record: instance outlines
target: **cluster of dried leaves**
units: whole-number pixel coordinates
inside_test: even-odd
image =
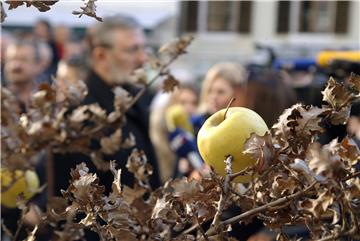
[[[334,140],[323,146],[316,142],[317,135],[324,130],[322,126],[325,122],[337,123],[345,123],[348,117],[348,111],[340,111],[351,108],[351,104],[360,99],[359,76],[352,74],[349,87],[330,79],[323,93],[325,104],[322,108],[297,104],[285,111],[280,117],[278,121],[265,136],[252,135],[245,144],[245,152],[257,159],[257,165],[237,173],[232,173],[232,156],[226,158],[227,176],[221,177],[212,172],[210,178],[204,178],[200,181],[185,179],[169,180],[164,186],[156,190],[151,190],[148,184],[148,178],[152,171],[147,162],[146,158],[141,151],[134,150],[127,162],[127,167],[134,175],[137,181],[133,187],[121,186],[121,170],[116,169],[113,162],[110,167],[114,175],[114,180],[111,193],[106,195],[96,174],[90,173],[84,163],[71,172],[72,179],[69,188],[62,193],[64,197],[50,200],[45,220],[56,230],[54,240],[76,240],[83,237],[85,228],[95,231],[102,240],[235,240],[227,235],[233,223],[240,222],[248,223],[255,217],[261,219],[266,226],[278,233],[277,240],[290,240],[282,230],[289,225],[306,225],[313,240],[336,240],[343,236],[352,239],[359,239],[360,178],[354,167],[360,159],[358,147],[350,137],[346,137],[342,141]],[[221,221],[222,212],[231,205],[236,205],[242,208],[242,213],[227,220]],[[231,182],[238,176],[250,174],[254,177],[251,183],[245,185]],[[212,219],[212,224],[208,230],[204,230],[203,223]]]
[[[20,6],[25,5],[26,7],[30,7],[32,6],[36,8],[41,12],[44,12],[49,11],[54,4],[60,0],[47,0],[43,1],[39,0],[6,0],[5,3],[9,4],[9,10],[11,10],[15,9]],[[80,11],[73,11],[72,14],[75,15],[79,15],[80,18],[83,15],[88,15],[86,16],[92,17],[99,21],[102,21],[102,18],[97,16],[96,13],[96,6],[95,4],[96,0],[88,0],[84,3],[84,7],[80,7]],[[6,15],[2,2],[0,2],[1,23],[5,21]]]
[[[55,152],[79,152],[90,156],[97,168],[101,170],[109,170],[109,162],[103,160],[105,155],[110,155],[123,148],[128,148],[136,144],[133,135],[126,139],[122,138],[122,128],[126,122],[125,113],[143,94],[150,85],[160,77],[172,76],[168,71],[168,66],[180,55],[184,53],[184,49],[191,43],[193,37],[183,37],[176,41],[172,48],[173,54],[170,59],[168,54],[163,53],[157,58],[153,57],[151,61],[159,63],[152,68],[159,73],[151,79],[147,79],[143,69],[139,69],[135,73],[144,73],[144,75],[133,75],[133,81],[142,84],[142,88],[135,96],[131,96],[126,90],[118,86],[113,89],[114,95],[114,112],[108,113],[97,104],[79,105],[87,93],[86,85],[82,83],[68,87],[66,92],[57,93],[57,87],[46,84],[40,85],[38,91],[32,95],[30,106],[27,112],[21,114],[16,110],[17,100],[7,88],[1,88],[2,113],[1,118],[1,137],[2,165],[10,169],[26,169],[31,168],[40,152],[48,148]],[[164,90],[172,89],[177,82],[173,77],[173,82],[164,82]],[[96,150],[90,146],[93,141],[100,143],[100,148]],[[58,102],[57,94],[65,95],[64,101]],[[106,135],[110,128],[114,131],[110,136]]]
[[[104,196],[102,187],[97,186],[96,174],[89,174],[84,166],[79,166],[74,170],[72,184],[65,193],[65,198],[78,209],[81,202],[81,211],[88,215],[77,222],[71,218],[76,224],[97,231],[104,240],[193,240],[197,239],[214,240],[228,239],[229,225],[239,221],[250,222],[255,216],[263,220],[265,225],[279,233],[278,240],[286,240],[287,236],[281,232],[285,226],[298,224],[305,225],[309,230],[313,239],[330,240],[337,239],[342,236],[359,238],[359,226],[360,184],[359,173],[354,169],[359,159],[359,148],[349,136],[340,141],[335,140],[323,146],[316,142],[316,136],[324,130],[322,126],[325,122],[337,124],[346,122],[352,103],[360,98],[359,77],[352,74],[349,87],[330,79],[323,93],[324,101],[328,103],[321,108],[297,104],[287,110],[280,116],[279,120],[264,137],[252,135],[245,145],[245,152],[257,159],[257,165],[240,173],[231,173],[231,160],[227,160],[228,174],[225,178],[213,174],[212,178],[199,181],[183,179],[169,181],[161,189],[151,192],[140,184],[133,187],[120,186],[120,172],[113,168],[115,177],[113,191],[109,196]],[[227,207],[235,204],[242,208],[243,213],[228,220],[220,221],[221,212]],[[237,176],[250,173],[254,174],[254,180],[246,186],[230,182]],[[94,188],[97,203],[88,202],[89,197],[81,199],[81,190]],[[200,223],[214,218],[210,229],[204,231]],[[130,157],[128,165],[134,173],[140,166],[136,165],[137,169],[131,164],[134,156],[139,157],[137,152]],[[198,230],[197,236],[189,233],[194,229]],[[76,186],[77,182],[88,186]],[[185,228],[192,225],[196,225],[186,231]]]

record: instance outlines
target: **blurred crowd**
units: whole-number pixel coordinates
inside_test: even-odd
[[[265,51],[270,57],[267,62],[261,63],[250,62],[245,65],[233,62],[224,62],[215,64],[202,76],[194,76],[186,80],[179,79],[180,85],[170,94],[156,88],[150,88],[127,113],[127,123],[124,129],[124,139],[132,132],[137,140],[136,148],[143,150],[155,170],[150,184],[156,188],[170,178],[183,177],[200,178],[209,174],[209,168],[204,163],[197,150],[196,139],[197,132],[208,117],[227,106],[232,98],[236,98],[232,105],[250,108],[262,116],[269,128],[275,123],[282,112],[297,102],[320,106],[322,101],[321,92],[330,76],[341,82],[346,82],[352,71],[360,75],[360,59],[343,57],[321,65],[318,60],[297,59],[282,61],[267,46],[258,46],[258,51]],[[77,85],[80,80],[84,81],[88,88],[88,94],[82,104],[97,103],[109,113],[113,110],[114,95],[112,91],[113,86],[121,86],[135,97],[140,88],[128,78],[134,70],[143,66],[147,62],[146,39],[141,27],[135,20],[125,16],[113,16],[88,29],[85,38],[78,39],[68,26],[53,26],[46,20],[37,21],[31,32],[20,33],[2,31],[1,40],[1,83],[17,96],[19,113],[24,113],[28,110],[31,96],[41,83],[48,83],[65,92],[70,86]],[[48,195],[61,195],[61,189],[67,189],[70,169],[83,160],[95,170],[86,156],[73,154],[54,155],[51,170],[47,162],[47,158],[39,158],[37,171],[44,184],[51,177],[53,186],[48,186],[48,190],[38,203],[42,208]],[[324,145],[334,138],[342,138],[349,132],[359,138],[359,105],[352,108],[352,126],[326,126],[327,130],[319,140]],[[270,236],[262,235],[254,236],[257,231],[261,229],[261,224],[255,222],[252,228],[242,227],[244,231],[239,236],[240,240],[271,240]],[[107,159],[116,160],[120,168],[125,168],[126,160],[131,151],[120,151]],[[108,191],[111,187],[113,177],[110,172],[102,172],[98,175]],[[132,186],[133,176],[124,170],[122,174],[123,184]],[[87,240],[96,240],[96,235],[89,233]],[[29,217],[29,223],[36,223],[36,217]],[[60,93],[58,98],[60,102],[63,97]],[[15,225],[9,221],[8,226]]]

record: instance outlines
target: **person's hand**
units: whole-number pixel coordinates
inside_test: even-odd
[[[198,152],[196,144],[196,141],[193,135],[179,128],[177,128],[172,132],[171,132],[169,136],[170,144],[170,148],[176,153],[179,158],[186,158],[190,163],[194,169],[200,169],[202,168],[204,164]]]

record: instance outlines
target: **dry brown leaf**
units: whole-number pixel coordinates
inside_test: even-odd
[[[273,198],[280,198],[286,195],[288,195],[292,194],[299,189],[299,184],[296,180],[295,178],[290,177],[286,178],[280,175],[276,177],[275,177],[273,181],[272,188],[270,192],[270,196]]]
[[[346,172],[344,163],[337,152],[338,152],[339,144],[335,138],[333,141],[328,144],[321,147],[319,143],[314,143],[309,146],[306,158],[307,158],[309,164],[309,168],[316,174],[321,176],[316,177],[321,179],[318,180],[323,180],[323,178],[341,178],[345,176]]]
[[[148,163],[147,158],[144,152],[142,151],[138,151],[137,149],[133,149],[132,153],[131,154],[128,159],[126,166],[129,172],[133,173],[136,179],[141,183],[145,182],[145,184],[148,180],[149,175],[151,175],[153,171],[151,166]]]
[[[129,77],[132,83],[138,83],[136,84],[146,85],[148,83],[148,79],[147,74],[145,70],[146,69],[140,68],[135,70],[134,71],[130,77]]]
[[[164,92],[170,92],[174,91],[175,88],[179,85],[179,81],[174,78],[175,77],[170,74],[167,74],[167,75],[163,83],[163,87],[162,88]]]
[[[350,180],[349,179],[348,184],[349,186],[345,192],[345,195],[348,200],[353,200],[360,199],[360,178],[354,178]]]
[[[244,149],[243,153],[251,155],[253,158],[257,160],[257,171],[260,173],[269,166],[273,159],[274,158],[275,150],[274,146],[272,142],[271,134],[268,131],[264,136],[260,136],[254,133],[252,133],[250,137],[247,140],[244,145]]]
[[[129,187],[125,185],[124,184],[123,191],[122,195],[125,201],[130,205],[132,205],[135,200],[139,198],[142,198],[146,191],[146,189],[138,186],[135,188],[134,189]]]
[[[123,88],[118,86],[113,89],[114,95],[115,93],[114,102],[114,109],[119,112],[123,112],[124,110],[128,109],[129,105],[132,101],[133,97]]]
[[[189,36],[185,36],[171,42],[165,44],[159,48],[159,53],[162,54],[167,55],[171,57],[186,53],[185,49],[189,46],[193,39],[194,39],[193,36],[187,35]]]
[[[113,154],[119,150],[121,146],[122,133],[122,129],[120,128],[108,137],[104,137],[100,139],[100,144],[103,152],[108,155],[112,155]]]
[[[350,87],[354,90],[360,94],[360,75],[359,75],[355,73],[351,73],[350,80],[349,78]]]
[[[116,195],[121,195],[122,191],[121,184],[121,169],[117,170],[115,167],[116,163],[115,161],[110,161],[110,169],[112,173],[114,176],[114,180],[112,184],[112,192]]]
[[[321,218],[321,217],[328,209],[334,202],[334,198],[335,199],[333,195],[330,191],[326,191],[318,194],[318,198],[316,199],[308,199],[304,201],[300,202],[300,208],[307,211],[313,215],[317,218]]]
[[[7,15],[3,6],[3,2],[1,0],[0,5],[0,22],[2,23],[4,22],[6,17],[7,17]]]
[[[319,125],[322,119],[321,115],[324,113],[324,109],[316,107],[310,106],[305,106],[300,104],[296,104],[290,108],[285,110],[283,114],[279,118],[278,122],[274,124],[271,130],[274,134],[276,140],[275,142],[284,148],[281,149],[287,150],[288,153],[304,153],[309,143],[312,143],[318,133],[319,134],[325,130]]]
[[[330,116],[330,120],[331,124],[336,125],[342,125],[346,124],[350,115],[351,110],[351,106],[346,106],[336,111],[333,111]]]
[[[86,15],[90,17],[92,17],[101,22],[103,21],[102,18],[97,16],[96,13],[96,8],[95,1],[97,0],[88,0],[85,4],[85,6],[81,7],[80,6],[81,11],[73,11],[72,14],[75,15],[79,15],[79,18],[83,16],[81,15]]]
[[[35,7],[40,11],[43,12],[50,10],[50,6],[54,5],[59,0],[48,0],[44,1],[34,0],[28,0],[24,1],[18,0],[7,0],[9,1],[5,1],[8,5],[9,3],[9,10],[14,9],[24,4],[26,4],[26,7],[34,6]]]
[[[323,97],[323,101],[325,101],[331,105],[335,110],[338,110],[348,105],[350,101],[352,96],[350,92],[346,89],[344,85],[337,82],[331,76],[324,91],[322,91]]]
[[[92,194],[90,193],[89,192],[90,187],[97,179],[97,175],[95,174],[87,174],[83,175],[78,179],[73,182],[73,185],[75,189],[73,191],[75,198],[85,200]]]
[[[360,151],[355,141],[347,136],[341,141],[340,145],[339,154],[342,160],[346,161],[347,162],[349,167],[355,166],[360,160]]]
[[[203,187],[195,180],[193,179],[189,181],[187,178],[182,178],[184,179],[180,179],[174,180],[171,184],[171,185],[174,189],[173,196],[176,197],[183,199],[190,199],[194,196],[203,191]]]

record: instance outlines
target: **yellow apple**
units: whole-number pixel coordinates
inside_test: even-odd
[[[34,171],[28,170],[24,171],[20,170],[11,171],[5,168],[1,168],[1,204],[8,208],[16,208],[16,203],[17,197],[22,193],[25,200],[28,200],[36,194],[38,190],[39,186],[39,179],[37,175]]]
[[[197,141],[200,154],[206,163],[214,168],[217,173],[224,176],[226,174],[225,169],[225,160],[227,156],[231,155],[233,158],[232,164],[233,172],[238,172],[256,163],[256,160],[252,159],[250,155],[243,154],[243,149],[245,141],[250,137],[251,133],[255,133],[259,135],[264,135],[268,129],[268,128],[264,120],[255,112],[249,109],[242,107],[230,107],[225,116],[226,109],[223,109],[215,113],[207,119],[201,128],[198,134]],[[236,182],[248,182],[251,180],[251,176],[241,176],[235,179]]]

